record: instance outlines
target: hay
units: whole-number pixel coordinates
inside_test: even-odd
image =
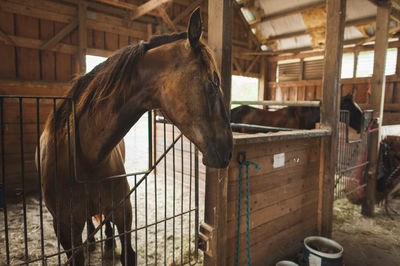
[[[374,218],[368,218],[361,215],[361,205],[356,205],[351,203],[346,199],[340,199],[335,201],[334,208],[333,227],[333,231],[337,231],[352,235],[365,235],[372,239],[375,238],[385,239],[389,246],[394,245],[400,248],[400,217],[398,216],[393,220],[386,215],[385,210],[381,207],[376,207],[376,214]]]

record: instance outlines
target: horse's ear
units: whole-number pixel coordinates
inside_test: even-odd
[[[188,28],[188,37],[190,44],[192,48],[196,48],[198,44],[202,31],[202,23],[200,15],[200,8],[197,8],[192,14],[190,20]]]

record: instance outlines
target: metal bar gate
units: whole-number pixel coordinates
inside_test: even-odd
[[[349,111],[341,110],[340,113],[340,122],[338,128],[338,134],[339,138],[338,143],[338,154],[336,166],[334,198],[338,199],[346,196],[352,203],[361,203],[366,180],[365,180],[369,162],[368,151],[370,136],[370,132],[367,130],[372,120],[372,116],[373,112],[369,110],[364,111],[360,134],[355,133],[355,130],[350,129],[350,116]]]
[[[172,125],[162,122],[155,122],[155,111],[147,113],[147,148],[148,156],[138,155],[143,160],[147,159],[148,165],[141,170],[121,175],[107,177],[100,180],[87,180],[76,175],[75,105],[72,99],[63,97],[36,97],[0,96],[0,133],[1,151],[0,206],[0,265],[24,265],[28,264],[63,265],[71,261],[74,266],[75,260],[67,260],[66,252],[72,252],[74,258],[83,251],[86,265],[119,265],[122,246],[118,237],[132,233],[131,243],[137,257],[137,265],[171,265],[196,264],[199,258],[198,247],[199,207],[199,153],[193,144],[188,140]],[[86,206],[86,225],[82,233],[86,240],[80,245],[65,251],[57,237],[63,229],[60,220],[65,212],[69,212],[71,221],[73,212],[61,208],[59,196],[56,201],[55,224],[52,216],[45,206],[42,191],[42,176],[39,160],[36,172],[35,157],[41,158],[40,136],[49,113],[57,111],[57,106],[62,103],[70,105],[71,115],[67,115],[62,126],[68,140],[67,154],[70,176],[83,187],[85,192],[78,200],[70,187],[69,209],[72,209],[77,200],[84,201]],[[128,212],[126,201],[130,201],[132,206],[132,229],[128,229],[124,226],[123,232],[117,232],[115,224],[107,221],[113,220],[115,211],[123,207],[124,220]],[[58,179],[60,159],[57,150],[57,124],[54,119],[54,141],[55,153],[51,155],[55,165],[55,192],[59,188]],[[89,217],[89,189],[97,189],[97,217]],[[128,181],[129,188],[124,190],[123,201],[114,203],[114,198],[119,191],[113,190],[125,177]],[[102,194],[104,187],[111,190],[112,211],[105,214],[104,205],[106,199]],[[156,141],[155,126],[161,127],[162,135],[157,137],[160,141]],[[173,131],[170,139],[168,131]],[[74,237],[71,232],[71,244]],[[159,156],[155,157],[157,149]],[[122,245],[127,246],[126,240]]]

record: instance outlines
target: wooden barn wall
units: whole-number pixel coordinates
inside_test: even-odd
[[[266,100],[288,100],[292,101],[309,100],[321,100],[321,92],[322,80],[303,80],[299,81],[269,82],[266,94]],[[389,125],[400,124],[400,79],[396,75],[386,76],[386,82],[384,106],[383,125]],[[369,109],[369,102],[371,83],[371,78],[357,78],[353,79],[349,79],[342,79],[342,96],[346,95],[354,92],[355,100],[363,109]]]
[[[252,264],[257,265],[271,265],[278,260],[282,259],[289,254],[296,254],[301,248],[301,241],[307,236],[317,234],[318,189],[320,162],[320,147],[321,140],[318,136],[306,140],[302,139],[246,144],[234,144],[233,158],[237,157],[237,152],[246,152],[247,159],[261,165],[261,170],[250,165],[249,172],[250,249]],[[234,265],[236,251],[238,196],[238,170],[239,166],[236,160],[232,160],[229,167],[228,201],[227,236],[227,265]],[[241,186],[241,213],[239,265],[245,265],[247,260],[246,243],[246,188],[245,169],[243,175]],[[273,168],[273,155],[279,153],[285,153],[285,166],[277,168]]]

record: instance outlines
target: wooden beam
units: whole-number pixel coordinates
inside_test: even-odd
[[[137,9],[133,11],[130,17],[131,20],[134,20],[144,15],[150,11],[157,8],[158,7],[165,3],[169,2],[171,0],[151,0],[139,6]]]
[[[0,32],[0,40],[3,40],[4,43],[8,45],[16,46],[15,42],[4,32],[1,29]]]
[[[206,185],[205,208],[205,214],[204,221],[214,228],[214,234],[215,238],[212,240],[211,249],[213,256],[204,255],[204,265],[208,266],[212,265],[225,266],[227,256],[226,252],[227,230],[227,217],[228,171],[227,169],[215,169],[206,167]],[[228,112],[230,111],[231,93],[232,63],[232,42],[233,20],[233,1],[229,0],[214,0],[208,2],[208,44],[212,51],[215,57],[218,69],[220,69],[221,85],[224,95],[224,99]]]
[[[235,67],[238,72],[239,74],[240,72],[240,76],[243,76],[243,71],[237,59],[238,58],[233,57],[233,63]]]
[[[51,1],[40,1],[40,5],[37,1],[30,1],[20,0],[16,3],[7,1],[0,1],[0,9],[7,12],[24,15],[41,19],[45,19],[65,23],[69,23],[76,18],[76,7]],[[88,29],[91,29],[114,33],[118,32],[125,35],[132,36],[136,38],[144,40],[147,36],[147,24],[138,22],[133,22],[127,23],[126,19],[122,19],[118,17],[104,14],[104,13],[92,11],[87,11],[87,25]]]
[[[266,96],[268,95],[268,73],[269,69],[268,63],[265,56],[261,56],[260,63],[260,75],[259,79],[258,96],[258,100],[261,101],[267,100]]]
[[[281,11],[268,15],[265,16],[260,19],[253,22],[249,22],[250,25],[253,26],[263,22],[273,20],[291,15],[314,9],[325,6],[325,0],[321,1],[318,1],[291,8]]]
[[[246,70],[244,74],[244,76],[248,75],[251,71],[255,65],[259,60],[261,56],[259,55],[258,55],[255,60],[254,59]]]
[[[51,38],[48,40],[43,42],[43,43],[40,48],[42,50],[48,50],[55,46],[58,43],[63,39],[76,28],[78,24],[78,20],[76,19],[75,19],[72,21],[63,28]]]
[[[369,153],[369,161],[370,161],[368,173],[367,186],[365,192],[365,199],[362,206],[362,214],[368,216],[374,216],[374,209],[376,198],[376,187],[378,168],[378,158],[379,146],[381,134],[380,129],[383,117],[383,112],[385,88],[385,74],[384,76],[388,41],[390,11],[390,7],[384,5],[377,8],[376,39],[374,57],[374,67],[371,85],[371,90],[372,108],[374,111],[374,117],[378,122],[378,131],[371,133]]]
[[[173,24],[177,24],[179,22],[184,18],[190,15],[194,10],[196,8],[201,5],[204,0],[197,0],[193,2],[184,10],[185,11],[179,13],[173,20]]]
[[[137,6],[127,2],[123,2],[114,0],[97,0],[97,2],[99,2],[104,3],[109,5],[126,9],[131,10],[136,10],[137,8]]]
[[[337,130],[339,119],[341,90],[340,89],[341,65],[343,50],[343,44],[345,23],[346,5],[346,0],[327,0],[326,45],[322,89],[321,120],[321,128],[331,130],[331,135],[322,139],[323,153],[322,162],[323,168],[320,178],[320,187],[318,219],[319,233],[324,236],[330,237],[332,232],[333,211],[335,167],[337,156],[337,144],[338,134]]]
[[[242,12],[241,12],[239,4],[238,5],[237,1],[234,1],[234,7],[239,15],[240,18],[243,24],[247,30],[250,37],[250,38],[253,42],[257,48],[258,49],[260,49],[261,42],[259,40],[253,32],[250,25],[249,24],[245,18]]]
[[[176,26],[175,25],[172,21],[167,13],[164,8],[160,7],[157,7],[157,9],[160,15],[163,20],[168,26],[169,27],[174,31],[178,31]]]
[[[324,55],[325,51],[326,50],[321,50],[317,51],[313,50],[315,51],[311,51],[299,53],[291,55],[276,55],[276,53],[266,52],[244,52],[243,51],[242,56],[251,55],[259,55],[257,54],[266,55],[272,55],[267,59],[271,62],[274,62],[282,60],[286,60],[298,58],[303,58]],[[374,43],[369,45],[358,46],[345,48],[343,50],[344,53],[357,52],[366,51],[370,51],[374,49]],[[400,48],[400,41],[393,41],[395,42],[390,42],[388,45],[389,48]]]
[[[77,54],[78,60],[76,60],[78,64],[77,71],[78,69],[78,74],[82,75],[86,73],[86,50],[88,46],[87,43],[87,18],[86,5],[85,5],[83,0],[79,0],[78,9],[79,28],[78,31],[79,39],[78,52]]]

